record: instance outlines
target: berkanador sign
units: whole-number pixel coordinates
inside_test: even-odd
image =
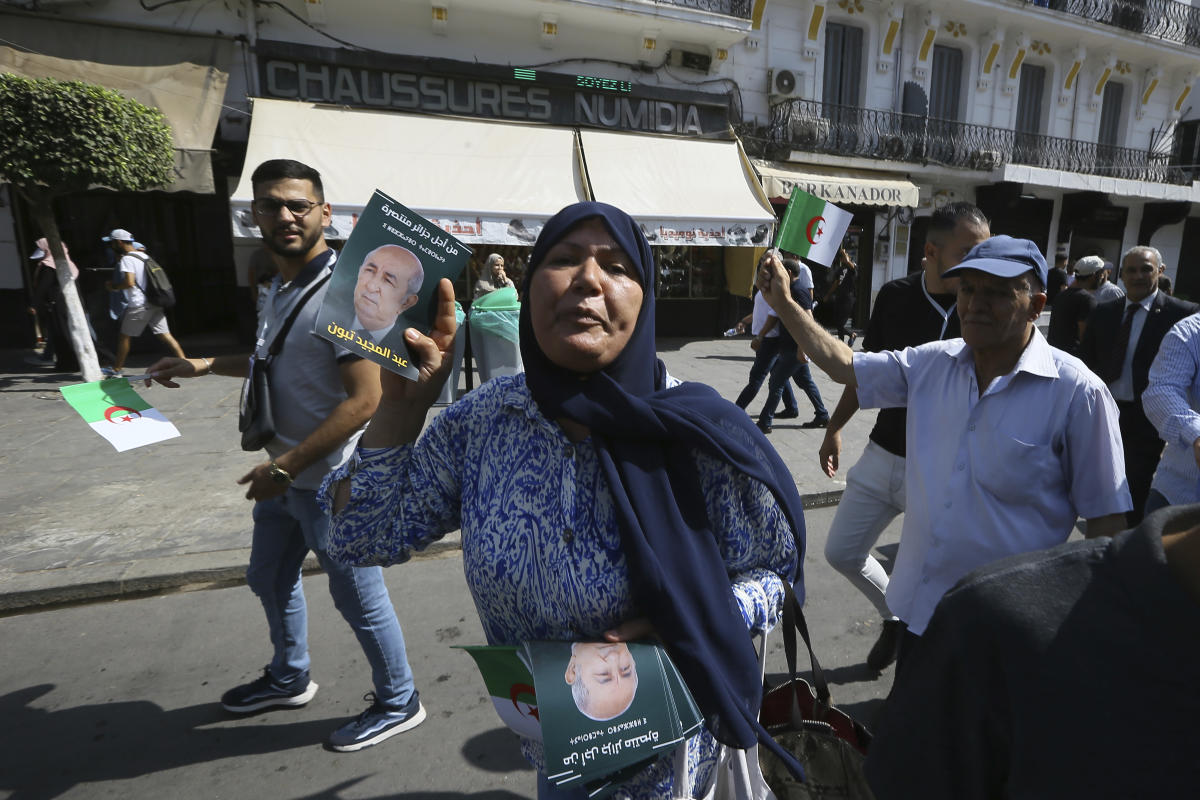
[[[261,85],[264,96],[358,107],[389,109],[683,135],[713,137],[729,137],[729,100],[723,95],[642,86],[630,81],[525,68],[475,64],[439,59],[411,59],[320,48],[301,48],[291,43],[259,41],[257,48]]]
[[[834,203],[877,205],[906,205],[903,190],[896,186],[831,182],[816,180],[803,180],[795,181],[781,178],[780,183],[788,189],[788,197],[795,188]]]

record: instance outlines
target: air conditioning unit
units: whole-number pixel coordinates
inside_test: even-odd
[[[788,68],[773,68],[768,71],[768,90],[769,100],[771,104],[799,97],[801,92],[801,85],[803,81],[803,73],[796,69]]]
[[[789,123],[789,139],[792,145],[803,147],[813,147],[825,141],[829,136],[830,123],[827,118],[806,116],[793,118]]]
[[[991,150],[975,150],[970,157],[970,165],[972,169],[983,171],[992,171],[1002,164],[1002,155],[999,151]]]

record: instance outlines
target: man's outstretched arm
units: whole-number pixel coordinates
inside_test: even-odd
[[[797,343],[799,350],[803,352],[836,382],[855,387],[856,381],[853,366],[853,352],[851,348],[826,332],[822,326],[791,297],[789,286],[789,276],[780,259],[774,255],[769,255],[758,273],[759,289],[782,323]]]

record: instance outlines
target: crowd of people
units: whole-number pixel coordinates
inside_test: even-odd
[[[722,748],[777,747],[758,720],[762,675],[752,636],[778,624],[788,584],[804,599],[805,526],[798,487],[767,438],[775,418],[800,415],[788,385],[793,380],[810,396],[824,439],[816,456],[830,477],[840,470],[841,431],[858,408],[882,408],[836,513],[824,556],[873,603],[883,623],[866,661],[876,671],[900,661],[866,764],[877,797],[1164,796],[1200,777],[1196,759],[1172,756],[1153,767],[1150,742],[1127,735],[1140,724],[1190,741],[1190,712],[1197,695],[1185,684],[1200,664],[1190,626],[1200,614],[1200,522],[1188,508],[1160,510],[1131,531],[1145,509],[1196,502],[1200,439],[1200,315],[1156,289],[1161,256],[1151,247],[1134,248],[1121,260],[1126,294],[1067,326],[1080,356],[1052,346],[1036,327],[1052,274],[1034,242],[993,235],[982,211],[963,202],[937,210],[930,222],[921,271],[882,287],[859,350],[848,328],[832,336],[813,316],[813,281],[802,263],[769,250],[757,267],[755,309],[741,324],[755,335],[750,382],[733,404],[707,386],[671,377],[656,354],[653,252],[635,220],[614,206],[589,201],[568,206],[544,224],[519,285],[522,374],[494,378],[425,421],[451,371],[456,324],[453,284],[440,280],[432,330],[402,332],[420,371],[415,381],[384,370],[310,333],[337,254],[323,241],[330,214],[318,172],[298,161],[272,160],[254,169],[252,210],[277,272],[263,296],[255,352],[233,356],[160,359],[147,371],[164,386],[210,374],[247,377],[255,360],[267,360],[276,430],[263,461],[238,480],[255,503],[248,582],[263,604],[273,657],[258,679],[229,689],[220,700],[234,714],[306,704],[314,698],[300,567],[308,551],[317,553],[338,610],[357,635],[373,677],[366,710],[330,733],[331,748],[352,752],[412,729],[426,718],[380,567],[401,563],[450,531],[461,530],[464,574],[489,644],[516,645],[535,640],[614,643],[657,638],[676,664],[706,723],[678,752],[623,778],[622,798],[707,796]],[[899,550],[891,577],[870,553],[884,526],[904,514]],[[584,797],[549,782],[539,741],[525,738],[522,751],[538,771],[538,797]],[[809,362],[846,387],[831,415],[812,384]],[[498,254],[487,263],[487,290],[513,285]],[[857,268],[843,250],[828,303]],[[1100,691],[1123,683],[1141,690],[1131,705]],[[768,402],[756,421],[744,411],[767,379]],[[1088,539],[1064,545],[1080,518]]]

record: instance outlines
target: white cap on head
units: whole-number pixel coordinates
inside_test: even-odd
[[[1081,258],[1076,262],[1074,267],[1076,275],[1086,277],[1094,274],[1102,269],[1106,268],[1106,262],[1099,256],[1092,255]]]
[[[135,237],[128,231],[123,229],[113,229],[109,235],[102,237],[102,241],[118,241],[133,242]]]

